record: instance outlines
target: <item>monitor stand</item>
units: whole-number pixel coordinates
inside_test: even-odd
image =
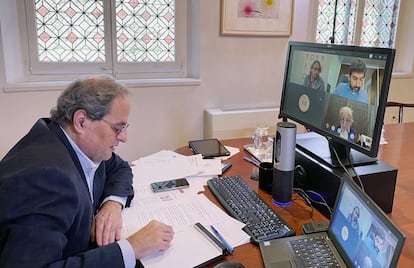
[[[326,138],[320,135],[313,132],[301,134],[297,135],[296,143],[296,147],[305,153],[323,163],[328,166],[333,168],[341,166],[335,153],[331,148],[334,148],[341,162],[345,166],[351,166],[349,159],[353,159],[351,161],[353,166],[357,166],[371,164],[377,162],[377,158],[370,157],[351,148],[349,148],[344,145],[339,143],[331,142],[331,146]]]

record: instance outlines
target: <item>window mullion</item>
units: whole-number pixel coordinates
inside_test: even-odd
[[[110,73],[115,77],[115,71],[116,51],[116,42],[115,19],[115,0],[104,0],[104,16],[111,19],[105,19],[104,29],[105,29],[105,59],[106,63],[105,66],[100,69],[105,73]]]
[[[357,11],[356,21],[355,28],[355,32],[354,41],[355,45],[360,45],[361,42],[362,32],[363,19],[364,13],[365,0],[360,0],[356,2],[358,3]]]

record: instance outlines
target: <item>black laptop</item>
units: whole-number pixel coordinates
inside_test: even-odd
[[[290,267],[396,267],[406,237],[391,221],[375,203],[353,182],[344,178],[341,183],[332,217],[327,231],[323,232],[277,239],[259,243],[264,265],[266,268],[275,267],[281,268]]]

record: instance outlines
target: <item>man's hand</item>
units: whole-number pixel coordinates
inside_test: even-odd
[[[141,258],[152,254],[160,251],[164,251],[168,249],[173,238],[174,233],[172,227],[160,222],[153,220],[131,236],[127,238],[133,249],[135,254],[136,260]]]
[[[113,201],[106,201],[102,206],[99,211],[96,215],[93,221],[91,231],[91,241],[96,241],[98,246],[103,246],[112,243],[121,239],[122,217],[121,213],[122,209],[122,205],[120,203]]]

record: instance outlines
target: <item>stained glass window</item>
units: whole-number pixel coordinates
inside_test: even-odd
[[[316,35],[316,41],[322,43],[330,43],[334,38],[334,43],[339,44],[368,46],[381,47],[394,47],[397,22],[399,11],[399,0],[319,0],[318,17]],[[360,1],[363,1],[363,10],[359,12]],[[360,27],[357,29],[357,19],[361,19]],[[360,40],[355,40],[357,32],[359,32]]]
[[[40,62],[69,62],[98,63],[110,61],[107,53],[111,53],[111,46],[115,43],[116,53],[115,57],[118,62],[175,62],[175,0],[118,0],[114,2],[107,1],[105,5],[103,0],[92,1],[88,0],[35,0],[38,58]],[[112,14],[113,20],[104,20],[105,14]],[[105,25],[105,21],[114,21],[115,27],[111,25]],[[113,8],[115,13],[105,12],[105,8]],[[115,29],[115,34],[104,32],[108,29]],[[115,42],[109,42],[113,35]]]
[[[39,61],[44,62],[101,62],[105,60],[103,1],[84,1],[40,0],[35,1],[36,18],[38,41],[38,51]]]
[[[174,39],[175,34],[174,1],[158,1],[154,0],[150,1],[141,1],[131,0],[129,1],[116,1],[116,24],[117,46],[117,53],[118,61],[123,62],[133,62],[137,61],[144,62],[148,61],[155,62],[160,61],[167,62],[174,61],[175,44]]]
[[[320,43],[330,43],[332,38],[335,37],[335,43],[340,44],[353,44],[354,42],[355,25],[356,21],[355,17],[357,9],[356,0],[338,0],[336,4],[334,0],[321,0],[319,2],[316,41]],[[336,26],[334,35],[333,37],[333,32],[334,22]]]
[[[365,46],[384,47],[389,47],[393,48],[395,44],[395,36],[397,27],[397,23],[399,11],[399,0],[366,0],[364,10],[362,31],[361,38],[361,45]]]

